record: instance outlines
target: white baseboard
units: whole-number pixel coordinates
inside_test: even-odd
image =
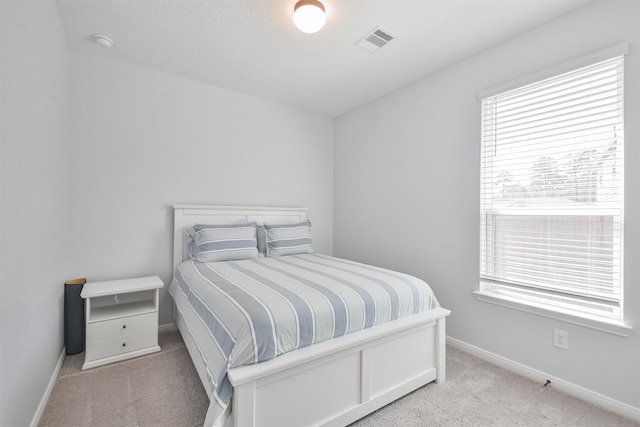
[[[177,326],[173,323],[171,323],[169,324],[159,325],[158,329],[158,333],[160,333],[172,331],[177,330]]]
[[[543,372],[472,345],[454,338],[447,336],[447,344],[453,347],[471,354],[531,380],[539,382],[543,385],[548,379],[552,386],[572,396],[588,402],[620,415],[631,419],[640,423],[640,409],[572,383],[557,377],[551,376]]]
[[[57,363],[48,384],[43,396],[39,404],[32,420],[30,424],[31,427],[37,427],[41,419],[56,382],[57,379],[66,354],[66,347],[63,347]]]

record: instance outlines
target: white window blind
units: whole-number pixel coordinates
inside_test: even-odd
[[[620,321],[622,316],[623,118],[623,57],[620,56],[515,89],[482,98],[480,292],[487,292],[523,303],[571,314]]]

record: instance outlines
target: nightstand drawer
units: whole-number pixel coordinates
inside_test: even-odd
[[[87,343],[85,360],[90,361],[115,356],[126,353],[150,347],[157,346],[157,329],[147,331],[104,340]]]
[[[94,342],[150,330],[157,329],[157,313],[149,313],[141,315],[131,316],[110,320],[91,323],[87,324],[87,342]]]

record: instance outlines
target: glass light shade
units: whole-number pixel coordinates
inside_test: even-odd
[[[301,31],[307,33],[314,33],[320,30],[326,24],[326,17],[324,7],[318,0],[300,0],[295,4],[293,19],[295,26]]]

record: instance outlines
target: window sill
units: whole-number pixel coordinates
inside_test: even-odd
[[[477,300],[502,306],[570,323],[623,337],[628,337],[632,331],[632,327],[621,322],[609,321],[580,316],[564,312],[551,310],[537,305],[529,304],[521,300],[500,295],[485,291],[473,291]]]

